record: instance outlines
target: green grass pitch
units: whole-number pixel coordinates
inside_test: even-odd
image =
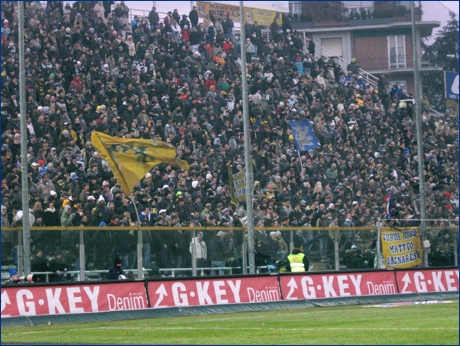
[[[2,328],[2,343],[65,344],[270,344],[452,344],[459,345],[459,309],[458,300],[454,300],[450,303],[440,304],[410,305],[393,307],[356,306],[317,308],[209,315],[118,321],[98,323],[89,323]]]

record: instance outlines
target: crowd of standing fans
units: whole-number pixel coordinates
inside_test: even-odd
[[[322,236],[316,246],[324,261],[332,254],[334,237],[339,236],[341,251],[372,251],[375,247],[377,219],[386,217],[387,196],[392,192],[392,226],[418,226],[420,217],[415,110],[410,101],[405,108],[399,108],[401,100],[415,98],[401,83],[390,85],[382,74],[376,87],[369,86],[360,75],[359,56],[348,66],[341,66],[332,59],[315,55],[315,44],[293,29],[287,19],[271,23],[268,38],[257,23],[245,25],[246,41],[242,43],[229,14],[208,13],[201,22],[195,7],[189,13],[181,14],[176,10],[161,15],[153,8],[147,17],[129,17],[129,2],[51,2],[25,2],[25,38],[26,114],[19,114],[18,10],[16,1],[1,3],[2,70],[2,227],[21,226],[23,213],[28,211],[31,226],[65,226],[67,231],[31,231],[32,270],[56,272],[55,280],[64,279],[66,270],[78,269],[79,227],[96,226],[101,230],[84,232],[86,268],[107,269],[113,265],[115,256],[125,270],[136,268],[137,231],[115,231],[118,226],[133,225],[139,220],[142,226],[210,226],[193,240],[190,231],[143,231],[143,267],[190,268],[192,246],[196,246],[200,264],[218,267],[240,263],[244,232],[231,230],[252,221],[255,226],[280,227],[277,232],[255,231],[257,265],[271,264],[288,256],[289,226],[334,227],[367,227],[374,232],[343,231]],[[432,247],[431,264],[451,260],[454,232],[442,229],[458,222],[458,117],[431,117],[428,97],[424,96],[421,102],[423,113],[424,164],[427,193],[427,215]],[[140,215],[136,215],[132,200],[124,194],[108,166],[91,144],[90,135],[95,130],[117,137],[161,140],[176,146],[178,158],[188,161],[191,170],[184,171],[165,165],[158,165],[142,179],[132,194]],[[242,87],[240,47],[246,44],[250,126],[251,156],[254,166],[254,218],[247,221],[245,206],[232,203],[229,190],[229,166],[234,173],[244,168],[243,131]],[[321,146],[298,154],[289,121],[309,121]],[[21,206],[21,136],[27,136],[29,208]],[[13,260],[17,264],[17,232],[2,232],[3,263]],[[317,231],[296,231],[293,244],[298,247],[315,236]],[[20,133],[20,117],[27,118],[27,134]],[[227,226],[229,231],[212,231],[213,226]]]

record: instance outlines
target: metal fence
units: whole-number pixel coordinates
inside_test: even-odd
[[[30,232],[31,252],[31,272],[35,274],[35,279],[40,282],[95,280],[105,279],[116,257],[120,258],[126,276],[135,278],[171,276],[214,275],[227,275],[248,273],[247,229],[240,227],[141,227],[141,232],[135,227],[89,227],[73,228],[57,227],[52,229],[45,227],[32,227]],[[326,228],[292,227],[254,227],[255,247],[254,249],[256,272],[260,273],[283,270],[286,259],[294,247],[303,246],[311,267],[311,271],[334,271],[371,268],[384,268],[377,235],[379,231],[377,227],[342,227]],[[421,238],[430,242],[424,244],[423,252],[427,254],[428,266],[457,265],[458,226],[435,225]],[[23,262],[25,255],[17,244],[22,244],[22,228],[3,228],[2,233],[2,282],[8,278],[8,270],[14,268],[24,275]],[[200,231],[203,235],[203,244],[199,245],[206,248],[205,255],[198,251],[192,251],[192,240]],[[358,251],[360,255],[360,262],[353,258]],[[404,227],[397,230],[418,229],[417,227]]]

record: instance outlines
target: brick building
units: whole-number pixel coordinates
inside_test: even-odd
[[[292,24],[293,29],[304,34],[307,38],[312,39],[316,44],[316,57],[323,55],[327,57],[335,56],[344,69],[352,58],[356,58],[361,68],[375,77],[385,74],[387,80],[391,82],[399,81],[404,84],[409,92],[415,92],[413,72],[413,37],[410,12],[389,18],[351,19],[346,17],[334,21],[316,21]],[[441,67],[430,66],[421,59],[421,50],[420,45],[421,39],[432,35],[433,29],[441,25],[436,21],[421,21],[421,15],[416,10],[416,38],[420,72],[435,72],[440,73]]]

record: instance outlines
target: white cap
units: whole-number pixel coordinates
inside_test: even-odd
[[[162,189],[166,189],[169,188],[169,185],[165,184],[162,188]]]
[[[195,188],[198,186],[198,181],[193,181],[192,183],[192,187]]]
[[[87,197],[87,200],[95,200],[95,197],[91,195]]]
[[[58,194],[53,190],[51,190],[50,193],[51,196],[55,196]]]
[[[164,213],[162,212],[167,212],[167,210],[163,209],[162,208],[159,212],[159,214]]]
[[[103,196],[101,194],[98,199],[98,202],[102,202],[101,201],[105,202],[105,200]]]
[[[352,205],[355,205],[359,203],[357,201],[353,201]]]
[[[353,245],[352,244],[351,249],[357,249],[359,248],[355,245]]]
[[[206,177],[207,180],[212,179],[212,175],[211,174],[207,174]]]

